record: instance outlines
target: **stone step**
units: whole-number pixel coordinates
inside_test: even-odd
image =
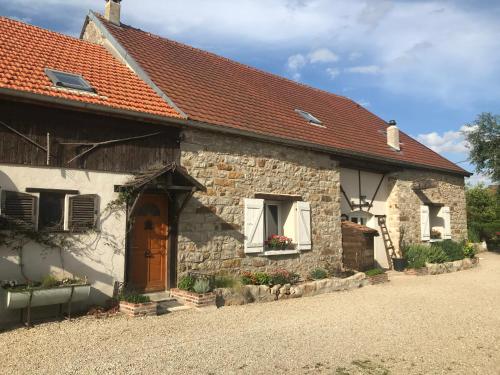
[[[160,315],[174,312],[186,310],[191,308],[193,307],[184,305],[176,300],[172,298],[170,298],[170,299],[162,301],[158,301],[158,314]]]
[[[168,291],[164,291],[160,292],[148,293],[143,294],[151,299],[150,300],[154,302],[158,302],[162,301],[169,300],[171,299],[170,292]]]

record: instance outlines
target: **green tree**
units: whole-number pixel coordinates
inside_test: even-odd
[[[469,161],[475,165],[476,172],[485,174],[491,177],[494,182],[500,182],[500,176],[500,116],[489,113],[481,113],[472,124],[465,125],[471,129],[465,132],[466,139],[470,145],[470,152]]]
[[[473,187],[467,187],[466,191],[467,213],[467,219],[469,231],[469,239],[477,243],[480,240],[493,240],[497,237],[496,233],[500,230],[500,194],[496,194],[493,190],[481,184]]]

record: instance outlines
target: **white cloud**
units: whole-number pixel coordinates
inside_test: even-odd
[[[300,53],[290,56],[287,61],[287,69],[291,75],[294,80],[299,81],[301,77],[301,70],[305,68],[309,64],[315,64],[322,63],[335,62],[339,60],[339,57],[332,51],[326,48],[320,48],[313,51],[306,55]]]
[[[470,177],[466,179],[466,182],[469,184],[474,186],[475,185],[482,184],[487,186],[492,184],[492,181],[490,177],[479,173],[475,173]]]
[[[341,73],[339,69],[337,68],[331,67],[333,68],[327,68],[326,71],[329,76],[333,79],[337,77]]]
[[[464,1],[433,0],[417,1],[331,0],[178,0],[122,1],[122,12],[124,22],[140,28],[203,48],[218,52],[250,50],[265,53],[267,58],[277,61],[298,51],[307,59],[310,52],[323,49],[335,52],[335,56],[346,56],[346,61],[357,61],[356,66],[380,66],[379,74],[373,75],[370,83],[390,93],[437,101],[452,107],[462,107],[500,96],[500,27],[498,9],[493,3],[474,6]],[[103,12],[104,4],[103,0],[89,0],[81,2],[62,0],[11,0],[0,2],[0,14],[13,15],[21,19],[29,18],[41,24],[62,23],[61,29],[77,35],[88,7]]]
[[[434,132],[424,134],[420,134],[416,137],[418,141],[422,143],[436,152],[441,153],[446,152],[451,153],[455,153],[464,154],[464,160],[466,159],[469,151],[467,143],[464,136],[464,132],[469,131],[469,128],[464,126],[460,130],[456,131],[447,131],[441,134]]]
[[[370,102],[367,101],[363,99],[358,99],[360,100],[356,100],[356,103],[366,108],[370,106],[371,105]]]
[[[365,66],[357,66],[346,68],[345,71],[349,73],[368,74],[376,74],[380,73],[382,69],[379,66],[375,65],[367,65]]]
[[[339,60],[339,58],[335,53],[330,50],[326,48],[321,48],[309,53],[308,57],[310,62],[314,64],[315,63],[322,63],[335,62]]]

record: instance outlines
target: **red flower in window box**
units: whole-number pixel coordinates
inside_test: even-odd
[[[268,248],[276,250],[284,250],[288,248],[289,248],[292,243],[292,239],[285,236],[273,234],[269,237],[267,241],[265,242]]]

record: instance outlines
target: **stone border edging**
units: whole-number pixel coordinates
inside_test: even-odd
[[[464,258],[464,259],[451,262],[447,262],[439,264],[426,263],[426,267],[428,274],[433,275],[441,274],[446,273],[455,272],[472,268],[477,267],[479,263],[479,258],[475,257],[476,258]]]
[[[269,286],[265,285],[246,285],[235,290],[230,288],[222,288],[216,289],[217,301],[217,306],[240,305],[257,302],[269,302],[278,300],[311,296],[339,291],[355,289],[368,285],[369,281],[367,277],[364,273],[360,272],[345,279],[333,278],[310,281],[294,285],[289,284]]]

